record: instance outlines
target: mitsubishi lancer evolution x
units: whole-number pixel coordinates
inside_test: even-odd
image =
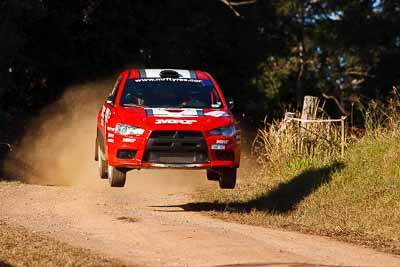
[[[211,75],[203,71],[160,69],[133,69],[122,72],[116,81],[112,91],[98,113],[95,158],[98,162],[99,174],[101,178],[108,178],[111,187],[124,187],[127,171],[135,169],[160,168],[205,169],[208,180],[219,181],[220,188],[231,189],[235,187],[238,167],[240,163],[240,153],[241,135],[238,123],[234,118],[230,110],[234,102],[225,99],[220,88]]]

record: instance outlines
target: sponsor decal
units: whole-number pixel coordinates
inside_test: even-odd
[[[114,134],[112,133],[108,133],[108,137],[111,138],[115,137],[114,136]]]
[[[114,139],[108,139],[107,142],[110,143],[114,143]]]
[[[225,144],[225,145],[229,143],[229,140],[216,140],[216,144]]]
[[[132,143],[136,142],[136,139],[132,138],[123,138],[122,141],[126,143]]]
[[[142,70],[144,74],[139,77],[146,78],[159,78],[162,71],[166,70],[167,69],[144,69]],[[193,78],[197,79],[197,75],[192,77],[189,70],[173,69],[168,69],[168,70],[172,70],[178,73],[179,74],[179,78]]]
[[[192,124],[197,122],[197,120],[185,120],[169,119],[158,119],[154,122],[159,125],[162,124],[175,124],[188,125],[192,125]]]
[[[104,105],[103,104],[102,110],[100,116],[100,123],[103,128],[104,125],[104,114],[106,109]]]
[[[206,113],[203,115],[215,117],[220,117],[229,116],[229,113],[228,113],[224,111],[211,111]]]
[[[104,105],[101,112],[101,118],[100,122],[101,126],[107,125],[109,118],[110,120],[111,115],[111,111],[110,109],[105,107]]]
[[[107,130],[113,132],[115,131],[115,128],[109,127],[107,127]]]
[[[105,116],[104,114],[105,120],[105,124],[107,124],[109,119],[110,119],[111,115],[111,111],[108,107],[105,112]]]
[[[219,144],[213,144],[211,147],[212,150],[225,150],[225,145]]]
[[[182,78],[147,78],[145,79],[137,79],[133,80],[137,83],[146,82],[158,82],[162,81],[173,82],[183,82],[196,83],[200,83],[203,81],[201,80],[194,79]]]
[[[145,111],[147,116],[169,117],[175,118],[188,117],[195,117],[204,116],[204,113],[202,109],[178,109],[158,108],[146,108]]]

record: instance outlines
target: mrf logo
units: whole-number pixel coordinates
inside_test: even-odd
[[[185,120],[169,119],[157,119],[154,123],[159,125],[162,124],[175,124],[186,125],[190,125],[197,122],[197,120]]]

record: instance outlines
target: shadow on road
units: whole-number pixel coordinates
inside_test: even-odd
[[[167,206],[151,206],[154,208],[181,208],[176,210],[160,210],[158,211],[172,212],[187,211],[215,211],[220,212],[224,211],[235,212],[243,212],[248,213],[253,210],[255,210],[278,214],[285,214],[295,210],[298,204],[305,198],[311,194],[321,186],[330,182],[333,173],[338,170],[343,169],[345,165],[339,161],[328,166],[318,168],[314,168],[303,171],[301,174],[286,182],[281,183],[274,189],[252,200],[243,202],[228,202],[230,203],[205,202],[189,203],[181,205]]]

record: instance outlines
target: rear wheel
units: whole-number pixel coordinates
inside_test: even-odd
[[[126,179],[126,171],[120,169],[112,166],[108,166],[108,179],[111,187],[124,187]]]
[[[221,189],[232,189],[235,187],[236,183],[237,172],[237,168],[224,168],[223,167],[221,176],[219,178],[219,185]]]
[[[214,169],[210,168],[206,170],[207,172],[207,179],[211,181],[218,181],[220,176],[220,174]]]
[[[100,146],[98,146],[98,161],[99,175],[102,179],[106,179],[108,176],[107,169],[108,171],[108,164],[107,160],[104,159],[103,154],[101,150]]]

